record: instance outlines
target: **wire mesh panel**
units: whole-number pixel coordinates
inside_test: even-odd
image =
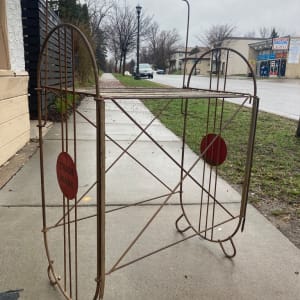
[[[210,67],[210,75],[206,83],[208,89],[213,89],[217,91],[226,91],[237,92],[231,84],[238,72],[236,66],[243,67],[243,72],[247,74],[253,78],[253,84],[243,87],[239,87],[239,91],[247,93],[254,96],[238,99],[217,97],[207,98],[205,102],[198,104],[203,106],[202,116],[188,116],[192,118],[197,118],[201,124],[199,128],[199,154],[203,161],[203,172],[199,180],[202,188],[199,199],[199,217],[194,223],[189,219],[188,214],[184,207],[184,198],[181,199],[183,214],[190,228],[204,238],[219,243],[224,251],[222,242],[230,240],[233,246],[232,238],[242,224],[244,226],[250,179],[258,106],[258,100],[256,96],[256,83],[252,69],[245,57],[235,50],[227,48],[216,48],[205,53],[195,62],[188,79],[188,87],[192,84],[192,75],[199,65],[208,60]],[[222,183],[222,175],[225,169],[235,168],[237,178],[232,178],[240,190],[242,196],[221,201],[225,194],[218,188]],[[230,208],[235,201],[240,202],[240,210],[232,213]],[[222,230],[226,222],[231,224],[231,234]],[[186,100],[184,112],[187,117],[190,103]],[[216,222],[218,213],[223,215],[218,226]],[[185,118],[185,127],[187,127],[189,120]],[[239,132],[235,133],[238,126]]]
[[[48,274],[50,282],[58,287],[66,299],[102,299],[104,289],[104,195],[105,191],[104,176],[104,106],[103,101],[99,100],[98,73],[93,53],[87,40],[80,30],[69,24],[61,24],[49,32],[42,47],[39,59],[37,85],[39,116],[40,152],[43,225],[44,240],[48,262]],[[78,80],[80,64],[78,58],[80,51],[84,51],[90,61],[84,61],[93,72],[95,89],[93,93],[96,114],[92,116],[78,106],[80,95],[75,89],[75,81]],[[85,135],[77,125],[81,122],[85,122],[85,126],[91,127],[91,136],[96,142],[96,147],[91,153],[94,157],[91,165],[86,160],[86,154],[85,144],[81,142]],[[45,139],[42,134],[42,129],[46,124],[49,117],[53,117],[53,108],[55,112],[55,124],[51,135]],[[85,204],[87,194],[92,191],[96,194],[94,203],[89,210]],[[94,261],[78,259],[86,247],[90,247],[89,251]],[[86,238],[87,234],[84,222],[90,222],[89,233],[95,237],[89,244]],[[85,286],[84,291],[90,291],[89,295],[83,294],[81,286]],[[86,182],[87,172],[92,181]]]

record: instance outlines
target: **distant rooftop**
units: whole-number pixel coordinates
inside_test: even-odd
[[[174,52],[177,53],[185,53],[185,47],[181,48],[179,48]],[[197,47],[197,46],[193,47],[188,47],[187,50],[188,53],[192,51],[191,50]]]
[[[223,39],[226,40],[255,40],[257,41],[262,40],[260,41],[266,40],[266,38],[252,37],[230,37]]]

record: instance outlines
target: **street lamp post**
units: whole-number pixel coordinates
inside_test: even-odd
[[[187,25],[186,40],[185,51],[184,68],[183,79],[183,83],[182,88],[184,88],[186,87],[185,82],[186,73],[187,57],[188,46],[189,32],[190,13],[190,5],[188,1],[189,0],[181,0],[185,2],[186,2],[188,10],[187,21]],[[183,115],[184,111],[184,101],[182,98],[181,103],[181,112]]]
[[[138,23],[137,21],[137,61],[136,70],[135,79],[140,79],[139,68],[139,47],[140,31],[140,16],[142,8],[139,4],[136,7],[137,19]]]
[[[188,1],[189,0],[181,0],[185,2],[186,2],[188,8],[187,25],[186,39],[185,52],[184,70],[183,79],[183,88],[185,88],[185,80],[186,72],[187,56],[188,47],[189,31],[190,14],[190,5]]]

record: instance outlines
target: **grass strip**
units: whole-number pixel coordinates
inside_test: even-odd
[[[265,112],[259,112],[257,126],[255,147],[249,199],[252,203],[257,204],[261,201],[285,202],[286,205],[299,209],[300,205],[300,139],[295,137],[297,125],[297,121],[292,120]],[[238,189],[242,182],[242,174],[244,167],[246,142],[248,135],[250,116],[248,108],[243,108],[229,127],[224,131],[223,136],[228,144],[229,149],[226,164],[219,168],[221,176]],[[187,143],[190,148],[197,153],[199,153],[199,147],[201,138],[207,129],[203,127],[204,118],[207,118],[207,102],[204,98],[203,100],[190,100],[189,105],[189,115],[187,130]],[[181,101],[175,100],[168,106],[168,109],[160,116],[160,120],[163,124],[177,135],[181,137],[183,116],[181,113]],[[155,83],[147,80],[135,80],[131,77],[125,76],[115,75],[120,82],[126,86],[131,87],[161,87],[161,85]],[[165,100],[147,100],[143,102],[151,112],[155,115],[161,110]],[[237,105],[225,102],[223,115],[225,120],[231,116],[237,108]]]

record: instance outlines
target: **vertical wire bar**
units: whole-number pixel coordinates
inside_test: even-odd
[[[66,144],[66,152],[69,153],[69,146],[68,125],[68,95],[67,90],[68,86],[67,77],[67,29],[68,28],[64,27],[64,45],[63,43],[64,49],[64,80],[65,98],[64,96],[65,106],[64,108],[65,112],[65,128],[66,136],[65,140]],[[70,201],[71,200],[67,199],[67,206],[68,214],[67,212],[68,225],[67,229],[68,233],[68,242],[69,270],[69,284],[70,296],[72,299],[72,280],[73,282],[72,273],[72,255],[71,234],[70,213]]]
[[[203,203],[204,191],[202,187],[201,191],[201,193],[200,208],[199,217],[198,232],[200,232],[201,228],[202,212],[203,207]],[[206,163],[204,159],[203,160],[203,165],[202,180],[202,184],[201,184],[202,186],[203,187],[205,183],[205,175]],[[209,111],[209,108],[208,109]]]
[[[223,91],[227,90],[226,89],[227,78],[228,72],[229,56],[229,51],[227,48],[226,62],[226,66],[225,70],[224,79]]]
[[[213,204],[212,223],[212,227],[213,225],[211,232],[211,239],[213,239],[214,229],[215,214],[216,202],[217,191],[218,173],[218,166],[216,166],[215,173],[215,181],[214,192],[213,196],[214,196],[213,200]],[[223,97],[221,107],[220,125],[219,135],[221,135],[221,130],[223,122],[224,105],[225,101]],[[219,161],[220,155],[221,140],[220,139],[218,140],[217,151],[218,155],[217,156],[217,161]]]
[[[72,78],[72,89],[73,95],[72,99],[73,109],[73,126],[74,154],[74,160],[76,171],[77,169],[77,138],[76,117],[76,104],[75,83],[75,67],[74,60],[75,62],[75,57],[74,46],[75,48],[74,39],[74,29],[71,29],[71,56]],[[78,207],[77,196],[76,194],[75,201],[75,207],[74,211],[75,217],[75,221],[74,225],[75,229],[75,244],[74,246],[75,256],[75,299],[78,300],[78,226],[77,222],[78,218]]]
[[[62,45],[61,44],[61,30],[59,27],[58,31],[58,35],[59,57],[59,75],[60,83],[59,81],[60,91],[60,104],[62,108],[63,103],[62,96],[62,87],[63,89],[62,82],[62,62],[61,55],[62,57],[61,49]],[[61,132],[62,148],[63,153],[64,151],[64,133],[63,118],[62,109],[60,113],[61,115]]]
[[[207,233],[208,223],[209,213],[210,199],[211,199],[210,195],[212,183],[212,178],[213,168],[214,167],[210,166],[209,176],[208,191],[209,193],[206,195],[208,196],[207,201],[206,215],[205,222],[205,237],[207,237]],[[216,59],[216,65],[217,83],[216,90],[219,90],[219,82],[220,76],[219,59],[220,53],[218,49],[215,51]],[[215,100],[214,116],[213,123],[213,132],[215,132],[216,120],[217,102],[217,97]],[[211,147],[213,148],[213,144]]]
[[[47,223],[46,204],[45,185],[44,162],[43,139],[43,134],[42,129],[46,123],[48,118],[47,107],[47,91],[45,90],[44,100],[45,106],[45,116],[44,125],[42,125],[42,120],[43,110],[42,106],[43,98],[41,86],[41,67],[44,54],[39,55],[37,71],[37,83],[38,91],[37,89],[38,111],[38,120],[39,136],[40,158],[41,185],[42,203],[43,228],[44,243],[49,264],[48,269],[48,276],[53,269],[52,268],[53,261],[50,260],[50,255],[48,246],[47,233],[46,229]],[[44,61],[45,69],[44,77],[45,83],[47,86],[48,66],[48,43],[46,46],[45,63]],[[48,0],[47,0],[46,5],[46,36],[48,33]]]
[[[47,226],[46,217],[46,213],[45,192],[45,186],[44,165],[44,158],[43,147],[43,143],[42,136],[43,138],[42,131],[42,102],[42,92],[40,88],[37,92],[38,96],[38,121],[39,135],[40,159],[41,187],[42,202],[43,230],[44,236],[45,237],[46,231],[45,231]],[[40,82],[37,84],[40,85]],[[45,238],[44,237],[44,241],[45,241]],[[38,76],[40,76],[39,73]]]
[[[96,136],[97,144],[97,202],[97,288],[96,293],[93,299],[95,300],[99,298],[102,299],[104,294],[105,274],[105,106],[104,99],[96,99],[96,110],[97,114],[96,118],[97,128],[97,138]],[[95,94],[99,95],[99,91]]]
[[[105,252],[105,246],[104,248],[105,242],[105,103],[106,102],[102,101],[101,106],[101,118],[102,116],[101,126],[102,128],[100,133],[101,135],[102,146],[101,147],[101,153],[102,151],[101,160],[102,165],[101,168],[101,201],[101,220],[100,218],[102,231],[101,236],[101,272],[102,276],[101,280],[102,280],[100,296],[101,300],[103,297],[104,292],[103,285],[104,287],[105,262],[104,258]]]
[[[185,53],[184,71],[183,78],[183,83],[182,88],[184,88],[186,87],[185,82],[186,73],[187,57],[188,48],[189,32],[190,14],[190,5],[188,1],[189,0],[182,0],[187,3],[188,10],[187,25],[186,36]],[[183,100],[182,98],[181,107],[181,111],[182,113],[183,104]]]
[[[64,246],[64,291],[67,291],[67,251],[66,234],[66,200],[64,196],[63,197],[63,215],[64,213],[63,222],[63,228]]]
[[[45,237],[46,231],[45,232],[47,222],[46,221],[46,207],[45,186],[44,161],[43,144],[42,119],[43,111],[42,113],[43,108],[42,101],[43,96],[42,91],[40,88],[37,92],[38,106],[38,120],[39,136],[40,158],[41,179],[41,183],[42,205],[43,227],[43,232]],[[47,45],[44,64],[45,68],[44,76],[44,80],[47,79],[48,45]],[[45,90],[45,103],[45,107],[47,107],[47,93]],[[48,0],[47,0],[46,5],[46,14],[48,14]],[[43,58],[43,54],[40,58],[40,62],[38,62],[42,65]],[[40,86],[42,82],[41,83],[42,79],[40,78],[38,84],[38,86]],[[46,36],[48,32],[47,22],[46,23]],[[41,78],[41,73],[36,75]],[[47,85],[47,81],[45,81],[45,85]],[[46,121],[47,120],[47,116],[46,115],[45,120]],[[47,21],[47,17],[46,15],[46,19]],[[41,72],[39,69],[37,70]]]
[[[202,213],[203,207],[203,205],[204,191],[202,187],[201,196],[200,207],[199,217],[198,232],[202,231],[201,230]],[[207,118],[206,121],[206,131],[205,135],[207,136],[209,128],[210,112],[210,110],[211,98],[208,98]],[[209,88],[211,91],[212,85],[212,80],[213,62],[213,53],[211,56],[210,76],[209,84]],[[204,158],[203,160],[202,185],[203,188],[204,187],[205,181],[206,166],[206,162]]]
[[[217,83],[216,90],[219,91],[220,83],[220,72],[221,56],[221,49],[217,49],[216,51],[217,55],[217,64],[216,68],[217,78]]]
[[[215,168],[215,180],[214,185],[213,200],[212,217],[211,222],[211,226],[214,226],[215,216],[216,200],[216,196],[218,176],[218,164]],[[219,138],[216,147],[217,145],[217,162],[219,161],[220,155],[220,151],[221,141]],[[221,118],[220,123],[220,127],[221,129],[222,119],[223,110],[224,102],[224,98],[223,98],[221,106],[221,114],[220,118]],[[214,229],[214,227],[212,227],[211,234],[211,239],[213,239]],[[219,133],[220,135],[220,130]],[[212,173],[212,168],[211,171]]]
[[[64,31],[64,71],[65,89],[65,99],[64,97],[65,103],[65,108],[64,106],[65,114],[65,118],[66,140],[66,152],[68,153],[69,147],[68,129],[68,95],[67,90],[68,86],[67,77],[67,29],[65,26]]]
[[[188,0],[184,0],[182,1],[186,2],[188,9],[187,26],[186,36],[185,53],[184,66],[183,83],[182,88],[184,88],[186,87],[185,82],[186,72],[187,58],[188,44],[189,36],[189,32],[190,14],[190,5]],[[181,113],[183,114],[184,99],[181,99]]]
[[[45,50],[45,73],[44,80],[45,86],[48,86],[48,44],[47,42],[47,46]],[[46,37],[48,34],[48,0],[46,2]],[[47,97],[48,93],[47,89],[45,89],[45,122],[47,119]]]
[[[214,196],[213,209],[212,218],[212,222],[211,239],[213,239],[214,235],[214,228],[215,214],[216,202],[215,200],[217,195],[216,190],[217,192],[218,173],[218,166],[216,166],[215,175],[216,176],[215,179]],[[228,68],[229,56],[229,50],[227,50],[226,61],[225,69],[224,80],[223,91],[227,90],[226,89],[226,84]],[[219,134],[221,137],[222,130],[223,118],[224,108],[224,104],[225,100],[223,97],[221,107],[220,121],[219,123],[220,125],[219,130]],[[219,138],[218,145],[218,149],[217,154],[218,152],[217,160],[219,160],[220,150],[220,145],[221,141]]]
[[[209,182],[208,186],[207,203],[206,213],[205,226],[205,238],[207,235],[208,221],[209,213],[210,197],[211,199],[210,195],[211,187],[212,171],[212,166],[210,166]]]
[[[184,114],[182,138],[182,147],[181,160],[180,179],[180,204],[183,205],[183,183],[184,165],[185,151],[186,133],[187,122],[188,106],[188,99],[185,99],[184,104],[184,110],[183,112]]]
[[[68,247],[69,265],[69,293],[71,299],[72,297],[72,261],[71,244],[71,230],[70,217],[70,213],[68,212],[67,216],[68,224],[67,229],[68,227]],[[71,200],[67,199],[67,208],[69,212],[70,206],[70,201]]]
[[[209,211],[210,199],[211,199],[210,195],[212,184],[212,180],[213,168],[214,167],[210,166],[209,185],[208,191],[209,191],[208,197],[207,210],[206,220],[205,227],[205,238],[207,235],[208,221]],[[216,90],[219,90],[220,80],[220,72],[221,54],[221,50],[217,48],[216,53],[217,60],[216,67],[217,79],[217,83]],[[218,100],[219,99],[215,98],[214,116],[213,125],[213,132],[215,132],[216,126],[217,113],[218,105]],[[212,149],[214,148],[214,145],[211,145]],[[212,215],[212,220],[214,217],[212,213]],[[215,179],[216,181],[216,176],[218,175],[215,175]]]
[[[247,156],[246,165],[245,175],[243,189],[242,198],[242,202],[240,211],[240,215],[243,217],[243,221],[241,230],[243,231],[244,229],[246,217],[248,196],[249,189],[250,183],[251,172],[253,159],[254,150],[254,146],[257,122],[259,103],[259,99],[256,95],[256,92],[253,98],[252,111],[250,129],[248,144]]]
[[[68,290],[67,289],[67,253],[66,232],[66,200],[64,196],[63,197],[63,230],[64,248],[63,253],[64,251],[64,291]],[[61,38],[61,30],[59,27],[58,32],[58,40],[59,60],[59,72],[60,84],[59,82],[60,88],[60,103],[61,107],[63,106],[62,89],[62,62],[61,55],[62,57],[61,49],[62,51]],[[61,121],[61,150],[63,153],[65,149],[64,144],[65,143],[64,138],[64,131],[63,116],[62,109],[60,113]]]
[[[203,206],[204,190],[202,187],[201,195],[200,208],[199,223],[198,228],[199,233],[201,229],[202,214]],[[207,118],[206,131],[206,136],[208,133],[209,124],[210,108],[210,97],[208,100]],[[203,160],[203,164],[202,181],[202,182],[201,186],[204,187],[205,181],[206,166],[206,162],[204,158]]]
[[[208,199],[208,204],[207,211],[209,211],[209,208],[210,200],[212,197],[210,196],[212,185],[213,172],[213,168],[214,167],[210,166],[209,185],[208,192],[209,190]],[[219,99],[215,98],[214,111],[213,130],[214,134],[216,130],[216,126],[218,107],[218,100]],[[215,195],[216,193],[216,187],[217,173],[217,169],[216,167],[215,179],[214,190],[213,194]],[[206,237],[208,222],[208,213],[207,215],[205,228],[205,237]],[[214,214],[214,209],[215,201],[213,198],[213,205],[212,220],[211,218],[213,224]],[[212,145],[211,148],[212,148],[212,152],[214,152],[214,145]],[[213,233],[213,229],[212,227],[211,234]],[[218,87],[219,87],[219,82],[217,83]]]

